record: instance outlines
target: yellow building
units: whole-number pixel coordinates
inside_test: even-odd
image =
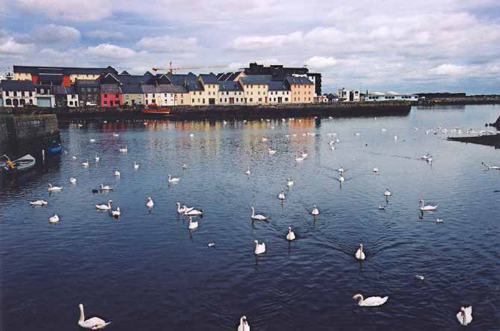
[[[214,74],[200,74],[198,79],[201,84],[203,88],[203,92],[202,96],[206,101],[208,105],[213,105],[218,104],[218,98],[219,86],[217,78]]]
[[[307,78],[308,77],[303,77],[287,76],[285,80],[291,91],[290,96],[290,103],[314,103],[314,83]]]
[[[268,98],[269,84],[272,79],[271,75],[248,75],[239,79],[240,84],[242,85],[247,106],[248,105],[261,105],[268,104]]]

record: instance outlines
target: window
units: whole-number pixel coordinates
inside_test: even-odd
[[[115,100],[114,103],[115,106],[118,106],[119,105],[119,101]]]
[[[40,91],[41,94],[45,94],[43,93],[45,92],[43,88],[41,88]]]
[[[226,100],[223,102],[227,102],[227,98],[223,99]]]
[[[106,101],[103,102],[105,106],[106,105],[109,103]]]
[[[192,103],[195,103],[195,99],[192,99]]]
[[[260,91],[258,91],[258,95],[260,95]]]
[[[197,99],[198,103],[200,102],[200,98]]]
[[[12,100],[10,99],[6,99],[5,101],[7,106],[11,106],[12,104]]]
[[[203,99],[203,103],[205,103],[205,99],[203,97],[202,101]]]
[[[223,99],[221,98],[220,98],[220,99],[221,104]]]
[[[72,106],[73,106],[73,101],[69,101],[69,105]]]
[[[258,98],[258,101],[261,102],[262,102],[262,98]]]
[[[24,99],[20,99],[20,105],[23,106],[25,105],[25,100]]]
[[[252,102],[253,102],[253,98],[250,98],[249,101]]]

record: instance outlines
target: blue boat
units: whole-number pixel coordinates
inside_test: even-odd
[[[47,154],[53,154],[60,153],[62,149],[61,145],[59,142],[58,144],[52,147],[48,147],[47,150]]]

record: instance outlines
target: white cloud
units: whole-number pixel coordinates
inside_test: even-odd
[[[16,4],[23,10],[32,13],[42,13],[51,18],[57,20],[61,20],[78,22],[97,21],[110,16],[112,13],[113,5],[112,1],[104,0],[86,0],[82,1],[78,0],[17,0]]]
[[[124,39],[125,36],[122,32],[118,31],[97,30],[96,30],[92,30],[94,31],[87,32],[85,35],[92,38],[100,39],[104,40],[109,39]]]
[[[232,49],[245,50],[253,50],[273,48],[278,48],[287,46],[291,46],[300,44],[303,40],[303,35],[301,31],[297,31],[286,35],[256,36],[240,36],[234,39],[231,45]]]
[[[39,43],[71,43],[79,40],[81,36],[80,32],[76,29],[72,27],[52,24],[46,25],[38,25],[33,28],[28,38],[29,41]]]
[[[12,37],[7,37],[5,38],[1,38],[0,41],[0,54],[9,54],[13,55],[18,54],[25,54],[33,50],[34,46],[33,44],[23,44],[16,42],[14,38]]]
[[[192,53],[198,51],[199,47],[196,38],[192,37],[179,37],[164,35],[166,36],[150,37],[146,37],[141,39],[137,44],[138,47],[141,47],[148,51],[153,52],[160,52],[177,53],[175,52]]]
[[[334,59],[333,57],[313,56],[304,63],[310,68],[313,69],[321,69],[329,67],[332,67],[338,64],[338,60]]]
[[[466,66],[456,65],[449,63],[445,63],[447,64],[442,64],[436,67],[431,69],[430,72],[439,75],[454,76],[463,75],[471,72],[471,68],[470,68]]]
[[[87,47],[87,54],[94,56],[103,58],[108,59],[128,59],[133,57],[137,55],[137,52],[131,49],[110,44],[101,44],[94,47]]]

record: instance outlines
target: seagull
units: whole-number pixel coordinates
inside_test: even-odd
[[[267,142],[268,139],[263,137],[262,140],[262,142]]]
[[[254,242],[255,248],[254,253],[257,255],[264,253],[266,251],[266,247],[265,243],[260,243],[260,245],[256,239]]]
[[[113,133],[113,137],[119,137],[119,134],[117,133]]]
[[[374,167],[373,170],[373,172],[378,173],[379,169],[378,167]]]
[[[54,224],[59,222],[59,218],[58,215],[55,215],[51,217],[50,216],[49,221],[50,223]]]
[[[107,204],[95,205],[96,207],[96,209],[103,210],[111,210],[111,205],[113,202],[112,200],[108,200]]]
[[[120,177],[121,174],[120,173],[118,170],[115,170],[114,174],[116,177]]]
[[[313,205],[313,208],[311,214],[315,216],[319,215],[319,210],[316,205]]]
[[[176,177],[172,177],[169,173],[168,175],[168,183],[178,183],[180,180],[180,178]]]
[[[95,160],[97,162],[99,162],[100,158],[96,153]]]
[[[356,259],[361,260],[365,260],[365,253],[363,251],[363,245],[361,244],[359,244],[359,247],[355,254]]]
[[[251,207],[252,213],[251,218],[254,220],[264,221],[268,219],[266,216],[259,214],[256,215],[255,212],[255,208],[253,206]]]
[[[285,195],[283,189],[278,195],[278,199],[283,200],[281,201],[285,200]]]
[[[294,181],[293,181],[289,178],[287,178],[287,184],[285,184],[289,187],[292,187],[294,185]]]
[[[269,147],[268,153],[269,151],[269,155],[274,155],[276,152],[276,150],[274,150],[270,148]]]
[[[63,188],[64,187],[54,186],[50,183],[49,184],[48,191],[61,191]]]
[[[308,157],[308,153],[304,152],[303,151],[302,156],[304,159]]]
[[[95,330],[104,328],[108,325],[112,323],[111,322],[107,322],[97,317],[93,317],[86,320],[85,320],[83,303],[79,305],[80,311],[80,317],[78,323],[79,326],[83,328]]]
[[[298,162],[300,162],[304,160],[304,157],[300,156],[301,157],[297,157],[294,159]]]
[[[90,140],[91,143],[94,143],[96,140],[92,138]]]
[[[373,297],[369,297],[365,299],[363,297],[361,294],[357,294],[352,297],[356,300],[360,299],[358,303],[359,306],[368,306],[372,307],[379,306],[383,305],[388,299],[388,296],[382,298],[382,297],[375,296]]]
[[[198,224],[197,220],[196,222],[193,221],[191,215],[189,218],[189,229],[192,230],[198,228]]]
[[[426,279],[425,278],[423,275],[415,275],[415,279],[416,278],[422,281]]]
[[[288,232],[286,238],[288,241],[292,241],[296,238],[294,233],[291,228],[292,227],[288,227]]]
[[[436,223],[443,223],[443,219],[441,218],[437,218],[436,221]]]
[[[72,156],[72,160],[74,161],[78,158],[76,156]]]
[[[81,164],[83,165],[81,166],[85,167],[89,167],[89,161],[87,160]]]
[[[184,163],[182,166],[182,169],[185,170],[188,168],[187,164]]]
[[[152,208],[154,205],[154,203],[151,197],[148,197],[147,200],[146,205],[148,208]]]
[[[194,135],[192,132],[189,136],[190,136],[191,138],[195,136]]]
[[[215,242],[210,242],[212,243],[208,243],[208,247],[215,247]]]
[[[43,200],[35,200],[37,201],[30,202],[29,201],[30,205],[35,206],[46,206],[48,204],[47,201]]]
[[[468,306],[470,307],[461,307],[461,310],[458,312],[456,316],[458,320],[461,325],[465,326],[471,323],[473,319],[472,314],[472,306]]]
[[[251,173],[249,167],[248,167],[246,172],[244,173],[249,176]]]
[[[113,189],[114,188],[108,185],[103,185],[101,182],[100,186],[100,190],[103,191],[112,191]]]
[[[122,153],[127,153],[128,151],[128,147],[126,146],[122,148],[119,148],[119,151]]]

